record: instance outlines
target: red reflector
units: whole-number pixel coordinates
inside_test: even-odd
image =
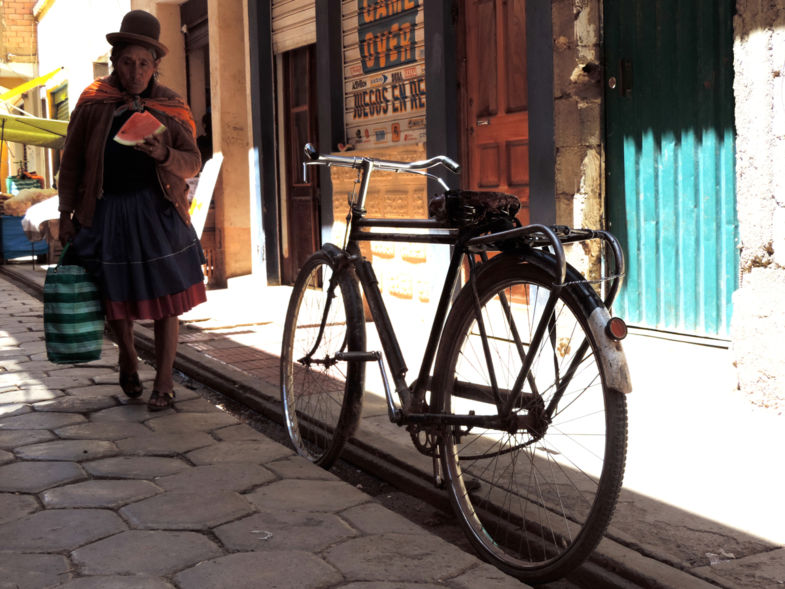
[[[606,332],[609,337],[615,341],[619,341],[625,338],[628,332],[626,324],[620,317],[612,317],[608,322],[606,326]]]

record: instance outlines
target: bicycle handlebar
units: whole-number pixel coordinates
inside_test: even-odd
[[[431,168],[441,164],[450,171],[456,174],[460,172],[460,165],[449,157],[440,155],[424,160],[412,162],[403,162],[371,158],[364,156],[341,156],[320,154],[312,144],[306,143],[304,150],[307,161],[303,165],[333,165],[358,169],[364,167],[367,161],[375,169],[399,172],[414,172]]]

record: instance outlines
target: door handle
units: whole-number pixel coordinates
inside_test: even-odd
[[[626,58],[619,61],[619,70],[617,76],[610,76],[607,81],[608,87],[612,90],[618,90],[620,96],[625,97],[630,97],[632,92],[633,82],[633,70],[632,61]]]
[[[478,119],[476,122],[477,127],[482,126],[486,126],[490,125],[490,120],[486,119]]]

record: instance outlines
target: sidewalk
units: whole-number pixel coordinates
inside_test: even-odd
[[[143,401],[126,400],[117,384],[117,349],[106,340],[102,360],[78,367],[59,366],[46,362],[41,303],[0,276],[0,527],[0,589],[34,589],[51,587],[160,589],[357,587],[509,588],[526,586],[381,506],[369,496],[238,421],[186,387],[177,386],[177,409],[150,414]],[[141,375],[149,390],[153,372],[148,368]]]
[[[751,406],[735,388],[729,350],[652,337],[640,332],[624,341],[635,388],[629,398],[629,446],[625,488],[608,536],[592,559],[594,565],[641,586],[673,588],[721,586],[747,588],[784,587],[785,581],[785,510],[782,506],[785,473],[778,454],[785,445],[785,416]],[[185,373],[196,373],[198,380],[275,418],[278,410],[278,359],[281,330],[289,288],[258,285],[251,276],[231,280],[228,289],[208,291],[208,302],[185,316],[177,364]],[[383,400],[372,392],[380,390],[376,381],[370,379],[359,432],[348,450],[354,460],[382,460],[399,474],[427,487],[431,462],[414,451],[407,434],[387,420]],[[418,329],[406,329],[413,339],[403,342],[411,375],[417,370]],[[40,288],[44,274],[27,266],[5,266],[3,271],[12,271]],[[150,330],[141,325],[137,333],[141,346],[152,344]],[[178,398],[178,415],[189,407]]]

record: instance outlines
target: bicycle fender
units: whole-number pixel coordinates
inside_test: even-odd
[[[332,260],[335,265],[338,261],[345,256],[342,251],[335,245],[328,242],[329,243],[324,243],[321,249],[323,253],[325,253]]]
[[[613,340],[607,335],[605,330],[610,317],[608,310],[603,306],[597,306],[589,316],[589,325],[596,342],[600,349],[597,355],[602,362],[606,378],[606,384],[608,388],[627,394],[633,390],[629,370],[621,343]]]

